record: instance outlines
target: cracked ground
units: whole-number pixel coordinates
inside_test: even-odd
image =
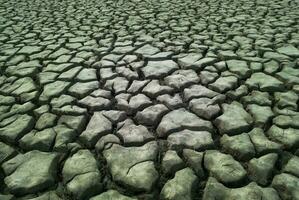
[[[112,1],[96,0],[0,0],[0,200],[15,200],[163,200],[299,200],[299,112],[298,108],[299,90],[299,0],[293,0],[145,0]]]

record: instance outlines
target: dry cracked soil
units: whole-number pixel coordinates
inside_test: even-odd
[[[299,89],[299,0],[131,0],[0,0],[0,200],[197,200],[299,200],[299,111],[298,107]]]

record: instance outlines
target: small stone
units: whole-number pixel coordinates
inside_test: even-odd
[[[42,49],[42,47],[40,46],[25,46],[21,48],[18,52],[18,54],[28,54],[30,55],[41,51]]]
[[[296,111],[298,106],[297,103],[297,102],[299,99],[298,95],[294,92],[292,91],[289,91],[285,92],[278,92],[274,93],[275,100],[276,104],[274,105],[281,109],[287,108],[288,109]]]
[[[190,66],[191,69],[198,70],[203,69],[203,68],[216,62],[217,60],[217,58],[211,57],[206,57],[204,58],[203,58],[195,62],[195,63]]]
[[[271,60],[271,61],[264,63],[264,71],[269,74],[275,74],[279,69],[279,63],[277,61]]]

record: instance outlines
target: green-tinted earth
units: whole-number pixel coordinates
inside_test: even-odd
[[[0,0],[0,200],[211,200],[299,200],[299,0]]]

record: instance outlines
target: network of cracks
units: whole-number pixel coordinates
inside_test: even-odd
[[[0,0],[0,200],[134,200],[190,200],[194,199],[213,200],[299,200],[299,112],[298,108],[299,90],[299,2],[292,0],[148,0],[144,1],[132,0],[125,1],[97,0]]]

